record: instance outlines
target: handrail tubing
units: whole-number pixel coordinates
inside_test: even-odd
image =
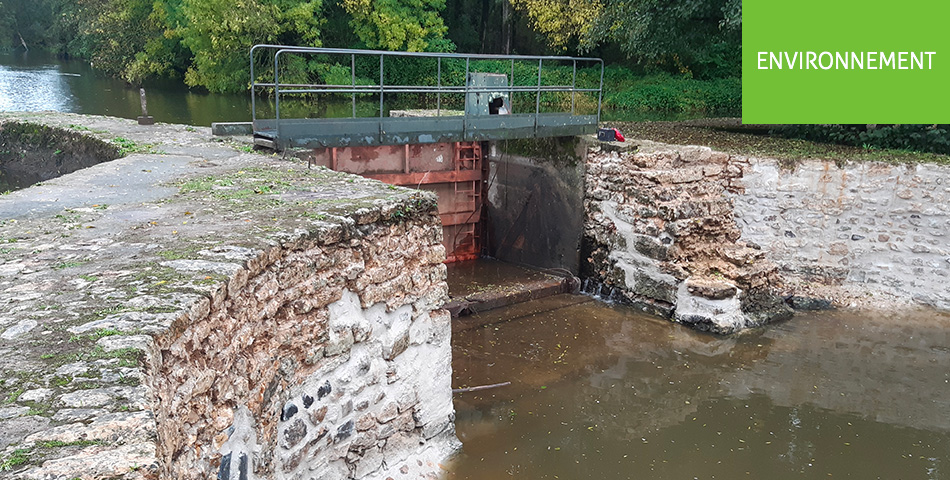
[[[536,121],[540,111],[540,93],[545,92],[571,92],[571,116],[575,115],[576,92],[598,92],[597,121],[601,117],[605,65],[602,59],[589,57],[487,54],[466,54],[431,52],[398,52],[378,50],[344,49],[258,44],[250,49],[250,67],[252,120],[257,120],[256,109],[256,93],[258,87],[274,88],[275,106],[275,117],[279,137],[280,111],[280,94],[327,93],[352,94],[352,116],[356,119],[356,94],[380,94],[379,116],[384,116],[384,93],[436,93],[438,97],[437,115],[441,113],[441,97],[442,93],[453,94],[484,93],[499,91],[497,88],[468,86],[468,79],[472,60],[511,60],[511,82],[505,89],[510,95],[514,92],[532,92],[536,94]],[[279,59],[281,54],[307,54],[347,55],[351,57],[351,85],[281,84],[279,78]],[[437,86],[384,85],[385,56],[396,57],[436,58],[438,62]],[[356,85],[355,66],[356,55],[367,56],[380,55],[380,85]],[[569,61],[573,64],[572,85],[542,85],[543,65],[545,61]],[[442,86],[441,81],[442,72],[441,63],[442,58],[466,59],[465,86]],[[274,82],[257,82],[254,75],[255,51],[265,49],[276,50],[273,57],[274,73]],[[514,86],[514,61],[538,61],[538,86]],[[577,62],[600,63],[600,83],[598,88],[577,88]]]
[[[397,56],[437,58],[460,58],[507,60],[511,59],[518,60],[558,60],[569,61],[573,60],[603,63],[602,59],[594,57],[552,56],[520,55],[488,54],[469,54],[434,52],[413,52],[355,49],[292,46],[265,44],[259,44],[252,47],[252,52],[259,48],[274,48],[288,52],[323,54],[344,54]]]
[[[411,86],[399,87],[395,86],[382,88],[364,89],[357,88],[355,89],[344,86],[348,88],[321,88],[281,90],[281,94],[296,93],[314,93],[349,94],[353,93],[368,94],[378,93],[381,91],[387,93],[452,93],[456,94],[467,93],[490,93],[499,91],[499,88],[475,87],[466,90],[464,87],[453,87],[436,89],[420,88]],[[538,88],[532,87],[510,87],[505,89],[512,92],[527,92],[532,93],[539,92],[598,92],[600,89],[578,89],[567,87]]]
[[[290,83],[281,83],[281,88],[303,88],[312,87],[339,90],[346,89],[378,91],[381,87],[386,90],[394,88],[407,89],[436,92],[440,90],[459,89],[465,89],[465,85],[444,85],[440,86],[422,85],[382,85],[370,84],[362,85],[328,84],[298,83],[294,84]],[[598,91],[598,88],[577,88],[572,85],[542,85],[541,91],[568,91],[572,90],[583,91]],[[538,89],[534,86],[526,86],[522,87],[506,86],[501,90],[528,91],[534,92]],[[470,91],[474,92],[478,89],[494,91],[498,91],[500,88],[486,87],[470,87]],[[256,87],[275,87],[276,83],[257,83]]]

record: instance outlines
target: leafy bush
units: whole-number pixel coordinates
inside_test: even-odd
[[[875,125],[853,124],[826,124],[822,125],[790,125],[776,128],[772,132],[788,137],[826,143],[830,143],[863,147],[867,149],[889,149],[906,150],[944,154],[950,154],[950,125],[944,124],[887,124]]]
[[[660,75],[639,78],[622,68],[610,68],[610,75],[605,74],[605,108],[644,111],[683,112],[704,112],[713,114],[736,113],[741,109],[741,80],[737,78],[727,78],[711,80],[696,80],[691,78]],[[625,79],[618,82],[608,81],[619,77]]]

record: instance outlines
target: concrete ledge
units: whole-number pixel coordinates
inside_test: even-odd
[[[213,122],[211,125],[212,134],[216,136],[228,136],[249,135],[253,135],[253,127],[251,122]]]

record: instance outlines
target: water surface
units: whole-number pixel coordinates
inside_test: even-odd
[[[124,118],[135,118],[141,114],[139,89],[95,70],[89,63],[77,60],[66,60],[41,52],[0,54],[0,111],[54,111],[113,116]],[[146,83],[148,113],[162,122],[209,126],[213,121],[246,121],[250,119],[250,101],[248,95],[215,95],[187,88],[176,81]]]
[[[112,116],[133,119],[141,114],[139,88],[99,72],[86,61],[64,59],[38,51],[0,54],[0,111],[53,111]],[[213,122],[251,121],[251,103],[249,94],[211,94],[199,89],[190,89],[178,80],[148,82],[143,86],[147,89],[148,113],[160,122],[208,126]],[[316,99],[300,100],[282,98],[281,106],[282,116],[319,118],[350,117],[353,113],[352,99],[344,94]],[[602,116],[605,121],[684,120],[706,116],[697,112],[678,113],[658,112],[604,111]],[[360,117],[379,115],[379,97],[369,95],[356,101],[356,115]],[[410,94],[393,103],[388,96],[384,106],[384,115],[388,115],[390,109],[421,108],[435,108],[433,102],[421,106]],[[258,118],[273,118],[274,112],[273,100],[262,95],[257,100]],[[526,109],[534,111],[533,99]]]
[[[950,479],[950,314],[924,311],[893,315],[834,312],[798,316],[792,321],[731,338],[705,335],[619,307],[570,296],[562,296],[482,316],[490,326],[453,331],[455,387],[512,381],[512,386],[456,395],[457,429],[464,446],[446,478],[473,479],[519,478],[524,479],[716,479],[763,478]]]

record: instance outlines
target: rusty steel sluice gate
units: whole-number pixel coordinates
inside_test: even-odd
[[[594,134],[600,117],[603,85],[603,61],[597,58],[427,53],[318,48],[257,44],[250,51],[253,132],[256,144],[277,150],[311,149],[310,160],[316,164],[393,184],[436,192],[448,263],[480,257],[485,236],[485,196],[488,169],[483,154],[489,141]],[[428,85],[403,85],[398,82],[408,68],[427,72]],[[314,113],[305,106],[335,104],[334,114]],[[562,81],[567,64],[571,66],[571,83]],[[551,74],[551,64],[560,65],[560,75]],[[397,111],[393,106],[405,106],[408,97],[412,108]],[[578,67],[589,67],[579,83]],[[531,77],[530,84],[515,79]],[[346,102],[349,108],[338,108]]]

